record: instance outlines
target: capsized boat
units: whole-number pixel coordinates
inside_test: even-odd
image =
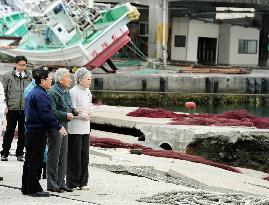
[[[21,38],[17,47],[0,46],[0,51],[11,56],[23,55],[27,57],[30,63],[51,66],[85,66],[92,69],[100,66],[126,44],[130,41],[129,32],[126,24],[132,20],[137,20],[139,17],[139,11],[129,3],[119,4],[113,7],[110,5],[99,5],[102,7],[91,7],[86,2],[70,0],[58,0],[56,1],[50,0],[43,1],[32,1],[30,10],[25,2],[25,8],[23,12],[13,12],[1,17],[0,23],[2,26],[7,24],[9,25],[4,33],[2,28],[0,42],[2,38]],[[20,17],[15,18],[15,13]],[[9,18],[12,23],[8,24]]]

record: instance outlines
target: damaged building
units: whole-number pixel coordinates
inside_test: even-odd
[[[169,61],[204,64],[238,65],[249,66],[268,66],[268,45],[269,23],[268,19],[269,3],[268,1],[251,0],[247,1],[229,0],[213,1],[215,0],[153,0],[128,0],[136,6],[141,14],[141,18],[137,21],[129,25],[130,31],[130,35],[134,42],[140,49],[145,54],[150,58],[162,62]],[[121,3],[126,1],[118,0],[109,0],[110,3]],[[227,16],[222,20],[218,20],[219,13]],[[243,15],[243,17],[237,18],[238,13]],[[220,12],[218,8],[226,8]],[[102,0],[96,0],[96,2],[105,2]]]

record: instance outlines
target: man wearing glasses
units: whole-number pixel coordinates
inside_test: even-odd
[[[24,114],[24,102],[25,104],[24,95],[24,90],[27,85],[31,82],[31,73],[26,70],[27,61],[26,57],[22,56],[15,56],[15,69],[7,73],[3,77],[3,84],[8,111],[6,115],[7,121],[6,131],[4,135],[3,140],[1,155],[1,161],[8,161],[8,157],[10,153],[10,150],[14,135],[14,131],[18,122],[18,139],[16,152],[16,156],[18,161],[24,161],[24,140],[25,142],[24,129],[25,131],[24,124],[25,119]]]

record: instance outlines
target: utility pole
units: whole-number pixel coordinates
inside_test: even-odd
[[[166,33],[167,18],[168,12],[168,4],[167,0],[163,0],[162,7],[162,52],[163,64],[163,68],[166,69],[167,65],[167,45],[166,38],[167,40]]]

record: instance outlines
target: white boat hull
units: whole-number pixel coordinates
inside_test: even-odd
[[[93,60],[99,55],[108,47],[113,44],[116,40],[128,32],[128,29],[126,25],[130,20],[128,16],[125,15],[113,24],[106,29],[102,34],[88,44],[87,45],[83,45],[80,43],[70,47],[65,47],[57,49],[56,48],[49,50],[44,51],[35,49],[36,50],[29,50],[20,48],[12,49],[2,49],[1,52],[14,57],[19,55],[26,56],[29,63],[34,64],[52,66],[83,66],[87,64]]]

